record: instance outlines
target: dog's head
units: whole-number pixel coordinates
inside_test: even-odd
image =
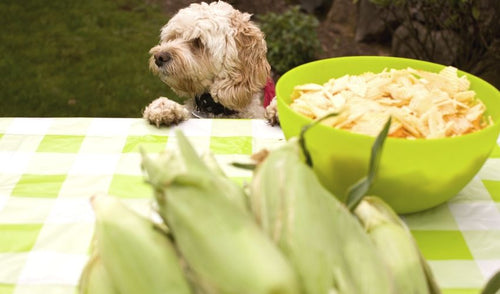
[[[149,62],[151,70],[155,73],[180,96],[193,97],[205,93],[209,93],[215,101],[231,109],[237,110],[242,109],[249,104],[253,96],[263,88],[270,73],[270,66],[266,58],[267,48],[263,33],[250,19],[250,14],[240,12],[225,2],[219,1],[211,3],[192,4],[188,7],[180,10],[161,30],[160,43],[150,50],[151,57]]]

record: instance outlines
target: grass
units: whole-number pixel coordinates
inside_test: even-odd
[[[142,109],[157,96],[173,96],[167,87],[148,70],[149,49],[158,42],[159,30],[168,20],[160,7],[142,0],[1,0],[0,5],[0,106],[0,117],[52,117],[67,116],[110,117],[140,117]]]

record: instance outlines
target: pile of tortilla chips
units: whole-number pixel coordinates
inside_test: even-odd
[[[377,135],[390,115],[393,119],[388,136],[406,138],[437,138],[450,137],[470,133],[484,128],[492,124],[491,118],[485,116],[485,105],[476,97],[476,93],[470,89],[470,83],[466,76],[458,77],[456,68],[449,66],[436,73],[409,68],[400,70],[390,69],[377,74],[370,72],[359,75],[346,75],[339,78],[332,78],[323,85],[315,84],[307,84],[296,86],[293,91],[291,108],[300,113],[313,119],[321,117],[329,113],[336,112],[340,115],[326,119],[324,123],[333,127],[370,135]]]

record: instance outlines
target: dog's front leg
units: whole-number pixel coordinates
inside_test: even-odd
[[[176,102],[165,97],[159,97],[153,101],[144,109],[143,114],[143,118],[147,120],[158,127],[162,125],[171,126],[169,125],[177,124],[183,121],[188,119],[190,115],[189,111],[182,105]]]
[[[271,101],[269,105],[266,107],[265,112],[265,118],[267,121],[271,126],[278,125],[280,124],[277,107],[277,100],[275,96]]]

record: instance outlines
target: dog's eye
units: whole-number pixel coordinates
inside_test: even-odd
[[[192,47],[195,49],[201,49],[203,48],[203,44],[200,38],[196,38],[192,40],[191,41]]]

